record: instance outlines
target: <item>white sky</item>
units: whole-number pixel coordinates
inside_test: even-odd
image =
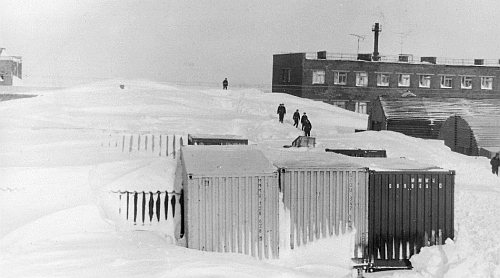
[[[498,27],[500,2],[493,0],[478,1],[466,0],[433,1],[429,0],[381,1],[342,0],[330,1],[265,0],[247,1],[214,0],[210,1],[177,0],[159,1],[116,0],[110,1],[86,0],[49,0],[41,1],[19,0],[3,0],[0,4],[0,47],[6,47],[9,54],[22,56],[25,82],[42,78],[49,79],[60,76],[76,80],[89,79],[93,81],[103,78],[145,78],[160,81],[207,82],[220,83],[226,76],[232,85],[245,83],[271,85],[272,55],[284,52],[314,52],[324,50],[331,52],[356,53],[357,38],[348,34],[367,35],[365,41],[360,41],[360,52],[373,53],[373,40],[372,25],[378,21],[382,26],[379,48],[382,55],[394,55],[402,52],[422,56],[496,59],[500,58],[499,39],[500,31]]]

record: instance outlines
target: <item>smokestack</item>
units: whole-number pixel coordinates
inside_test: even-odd
[[[380,26],[379,23],[374,23],[376,24],[372,27],[372,31],[374,32],[374,47],[373,58],[372,56],[373,61],[379,61],[380,59],[379,53],[378,50],[378,41],[379,33],[382,31]]]

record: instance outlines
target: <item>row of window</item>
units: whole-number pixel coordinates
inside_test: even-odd
[[[334,85],[346,85],[347,83],[348,72],[340,71],[334,71]],[[368,72],[356,72],[356,86],[363,87],[368,86]],[[388,87],[390,80],[390,73],[377,73],[377,86],[382,87]],[[325,70],[314,70],[313,73],[312,84],[325,84]],[[423,74],[418,74],[419,79],[418,84],[420,88],[431,88],[431,75]],[[453,75],[440,75],[440,88],[453,88]],[[403,74],[398,74],[398,87],[410,87],[411,74]],[[481,79],[480,85],[481,89],[492,90],[493,86],[493,77],[484,76],[479,78]],[[461,89],[472,89],[472,84],[473,76],[460,76],[461,81],[460,86]]]

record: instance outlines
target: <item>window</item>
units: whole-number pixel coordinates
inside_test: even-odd
[[[290,73],[290,69],[283,69],[282,72],[282,82],[285,83],[289,83],[291,78],[289,77],[291,76]]]
[[[325,82],[325,71],[323,70],[314,70],[313,73],[313,79],[312,83],[315,84],[324,84]]]
[[[419,78],[419,87],[426,88],[430,88],[431,78],[431,76],[429,75],[420,75]]]
[[[362,86],[366,87],[368,84],[368,76],[366,72],[357,72],[356,75],[356,86]]]
[[[347,83],[347,72],[334,72],[334,84],[339,85],[346,85]]]
[[[445,76],[441,76],[441,88],[452,88],[452,86],[453,76],[449,76],[443,75]]]
[[[485,89],[490,90],[492,89],[493,82],[493,78],[491,77],[481,77],[481,89]]]
[[[399,74],[398,83],[399,86],[402,87],[409,87],[410,85],[410,74]]]
[[[377,76],[377,86],[389,86],[389,80],[390,78],[389,74],[385,73],[378,73]]]
[[[472,89],[472,77],[468,76],[462,76],[461,79],[461,88],[464,89]]]

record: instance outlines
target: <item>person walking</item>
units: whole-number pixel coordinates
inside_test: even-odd
[[[497,175],[498,177],[499,166],[500,168],[500,152],[497,152],[495,156],[491,159],[490,164],[492,167],[492,173]]]
[[[300,114],[298,109],[294,112],[293,116],[294,124],[294,126],[298,128],[298,123],[300,118]]]
[[[279,122],[282,123],[283,123],[284,116],[286,113],[286,109],[284,105],[285,104],[281,104],[278,106],[277,113],[279,116]]]
[[[228,85],[228,81],[227,78],[225,78],[222,83],[223,87],[223,90],[227,90]]]
[[[308,118],[307,116],[305,111],[302,116],[300,122],[301,120],[302,130],[304,130],[304,125],[307,120],[308,122]]]
[[[312,128],[312,125],[310,121],[308,120],[306,120],[304,125],[304,129],[305,135],[306,137],[310,137],[310,133]]]

